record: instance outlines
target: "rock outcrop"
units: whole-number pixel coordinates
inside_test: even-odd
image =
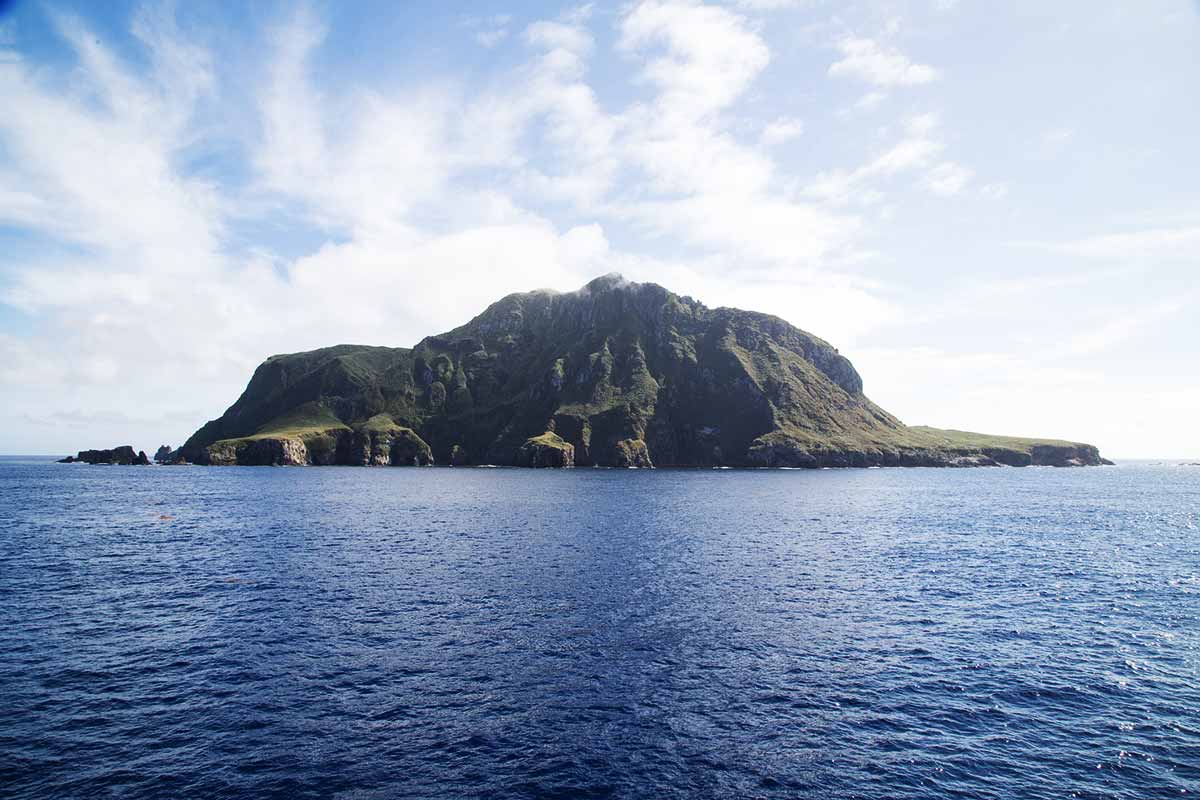
[[[79,463],[113,465],[149,465],[150,461],[144,451],[134,451],[132,446],[126,445],[110,449],[81,451],[75,456],[69,456],[59,460],[59,463]]]
[[[362,425],[329,430],[257,435],[217,441],[200,452],[197,463],[219,466],[428,466],[434,463],[431,448],[411,429],[395,425],[392,421],[382,422],[378,416]]]
[[[575,466],[574,447],[552,432],[547,431],[539,436],[527,439],[518,450],[517,457],[517,465],[536,468],[543,467],[552,467],[559,468]]]
[[[773,316],[728,308],[712,309],[653,284],[637,284],[609,274],[569,294],[541,291],[506,296],[461,328],[422,340],[412,349],[346,345],[269,358],[255,372],[242,396],[220,418],[203,425],[172,458],[210,464],[281,464],[607,466],[611,467],[720,466],[749,467],[1083,465],[1104,463],[1094,447],[1072,442],[994,436],[907,426],[865,397],[861,375],[834,346]]]

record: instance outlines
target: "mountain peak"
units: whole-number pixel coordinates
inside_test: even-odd
[[[629,288],[635,289],[642,285],[628,280],[621,273],[615,272],[611,272],[595,278],[590,281],[578,291],[583,292],[602,292]]]

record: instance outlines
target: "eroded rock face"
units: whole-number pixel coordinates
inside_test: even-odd
[[[397,466],[428,466],[434,463],[433,455],[430,447],[414,432],[410,430],[405,431],[392,437],[387,445],[390,465]]]
[[[209,445],[199,456],[198,463],[214,466],[237,466],[237,445],[231,442],[221,441]]]
[[[313,435],[303,439],[296,437],[260,437],[244,440],[221,441],[207,447],[205,463],[216,466],[304,466],[425,466],[434,464],[431,448],[409,428],[392,431],[351,431],[345,430]]]
[[[1073,445],[1069,446],[1047,445],[1035,445],[1031,451],[1031,463],[1036,465],[1064,467],[1073,466],[1092,466],[1105,464],[1105,460],[1101,458],[1098,449],[1089,445]]]
[[[518,451],[517,462],[519,466],[533,467],[537,468],[546,467],[553,467],[558,468],[574,466],[574,447],[550,431],[540,436],[528,439]]]
[[[308,449],[302,440],[288,438],[261,438],[234,442],[218,442],[208,448],[208,464],[216,466],[302,466],[310,463]]]
[[[640,439],[626,439],[618,442],[615,448],[614,466],[629,468],[653,468],[653,464],[650,457],[646,442]]]

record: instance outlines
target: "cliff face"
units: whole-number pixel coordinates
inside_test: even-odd
[[[773,316],[725,308],[711,309],[652,284],[633,284],[611,274],[567,295],[544,291],[506,296],[465,325],[405,349],[346,345],[268,359],[258,368],[240,399],[220,418],[205,425],[181,448],[180,456],[202,464],[504,464],[534,466],[825,466],[1101,463],[1095,448],[1074,443],[1002,438],[906,426],[864,396],[862,380],[850,362],[829,344]]]

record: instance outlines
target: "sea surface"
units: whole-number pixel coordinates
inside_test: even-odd
[[[1181,797],[1200,793],[1200,467],[1146,464],[1086,469],[736,471],[107,467],[0,459],[0,796],[7,798],[1130,798]]]

